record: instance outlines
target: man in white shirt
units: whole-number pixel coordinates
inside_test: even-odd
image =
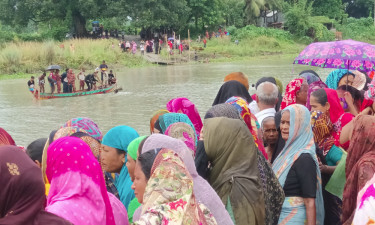
[[[278,101],[278,89],[276,85],[270,82],[262,82],[258,87],[256,91],[257,99],[256,97],[256,102],[259,109],[259,112],[255,113],[255,117],[256,117],[260,125],[262,126],[262,122],[264,118],[270,117],[274,117],[276,113],[275,107]]]

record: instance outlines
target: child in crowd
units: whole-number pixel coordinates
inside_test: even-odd
[[[80,91],[84,91],[85,79],[85,69],[83,69],[78,73],[77,78],[79,80],[80,86]]]

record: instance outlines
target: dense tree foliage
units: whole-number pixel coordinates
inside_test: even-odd
[[[187,29],[194,30],[194,34],[202,33],[206,30],[217,30],[219,26],[230,26],[241,27],[251,24],[257,25],[260,17],[266,15],[269,10],[280,11],[289,16],[290,20],[286,24],[292,33],[299,34],[311,33],[312,16],[321,16],[332,19],[341,24],[345,22],[347,17],[356,17],[356,18],[373,16],[374,0],[0,0],[0,29],[11,29],[18,33],[27,32],[33,29],[47,37],[61,40],[68,32],[73,33],[78,37],[87,36],[92,21],[98,20],[108,29],[118,29],[124,31],[130,30],[135,31],[146,30],[150,32],[157,31],[179,32],[185,34]],[[319,25],[314,25],[317,30]],[[307,10],[310,14],[305,14]]]

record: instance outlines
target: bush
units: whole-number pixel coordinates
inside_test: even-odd
[[[348,18],[345,23],[341,24],[336,24],[336,30],[342,32],[343,34],[343,38],[346,39],[354,39],[360,41],[370,42],[375,44],[375,29],[373,21],[373,18],[362,18],[358,19],[354,18]]]
[[[250,39],[254,39],[261,36],[266,37],[274,38],[278,40],[285,41],[291,41],[292,37],[290,33],[286,31],[278,29],[271,28],[257,27],[253,25],[249,25],[247,26],[239,29],[235,29],[230,33],[233,41],[237,39],[237,40]]]

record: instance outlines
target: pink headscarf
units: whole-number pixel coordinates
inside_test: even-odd
[[[233,223],[223,203],[217,194],[207,181],[198,175],[193,158],[191,152],[184,143],[180,140],[175,139],[165,135],[159,134],[154,134],[149,136],[145,142],[142,149],[142,153],[158,148],[164,148],[172,150],[177,153],[184,163],[186,167],[193,179],[193,190],[195,195],[198,202],[206,206],[210,210],[217,222],[217,224],[225,224],[229,225],[233,224]],[[140,217],[141,207],[136,210],[133,216],[133,221],[137,221]]]
[[[91,151],[89,146],[85,142],[78,138],[74,137],[63,137],[53,142],[49,147],[47,153],[47,162],[46,175],[51,184],[49,195],[48,194],[46,211],[53,213],[68,220],[74,224],[98,224],[115,225],[114,216],[108,195],[106,189],[105,183],[100,165]]]
[[[189,125],[186,123],[182,122],[178,122],[173,124],[169,126],[165,132],[165,135],[169,136],[173,138],[178,139],[184,142],[188,148],[192,151],[193,155],[194,156],[195,156],[196,148],[195,132],[193,128]]]
[[[187,115],[193,124],[194,125],[197,136],[199,139],[200,132],[203,126],[203,124],[200,116],[196,107],[195,106],[189,99],[185,98],[176,98],[169,101],[166,106],[167,110],[171,112],[178,113],[182,113]]]

